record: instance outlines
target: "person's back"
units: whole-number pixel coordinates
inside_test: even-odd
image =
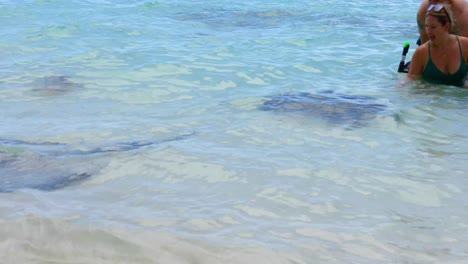
[[[468,3],[464,0],[447,0],[443,1],[439,0],[423,0],[420,6],[417,14],[417,18],[418,28],[420,35],[420,45],[428,41],[428,37],[425,31],[425,18],[427,11],[428,7],[433,4],[449,4],[453,13],[452,16],[454,18],[454,22],[451,29],[451,33],[462,36],[468,37]]]
[[[458,35],[468,37],[468,3],[464,0],[459,0],[455,1],[452,2],[454,2],[454,6],[452,9],[453,14],[455,18],[455,22],[457,23],[458,27],[457,32],[458,30]]]

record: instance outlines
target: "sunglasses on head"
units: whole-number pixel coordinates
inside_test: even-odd
[[[444,5],[440,4],[431,4],[428,8],[427,10],[428,12],[432,10],[435,10],[433,11],[438,12],[444,8]]]

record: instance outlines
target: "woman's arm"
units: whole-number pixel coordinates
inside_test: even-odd
[[[428,60],[427,52],[428,52],[427,48],[427,44],[423,44],[423,45],[418,47],[413,54],[408,74],[408,78],[412,80],[421,78],[423,74],[423,72]]]

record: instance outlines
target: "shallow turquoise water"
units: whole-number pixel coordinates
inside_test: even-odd
[[[465,125],[468,120],[466,90],[418,83],[401,87],[405,76],[396,73],[403,41],[411,41],[411,56],[417,36],[414,17],[419,1],[409,1],[403,9],[398,1],[371,3],[367,1],[317,3],[310,1],[252,1],[248,3],[220,1],[44,1],[0,1],[0,58],[0,106],[2,110],[0,129],[0,257],[7,263],[303,263],[462,263],[468,256],[467,239],[468,143]],[[260,107],[272,97],[300,93],[326,97],[317,110],[289,111],[262,111]],[[372,97],[385,111],[363,115],[363,105],[357,103],[359,96]],[[352,118],[363,118],[363,124],[355,125]],[[344,112],[346,119],[336,117]]]

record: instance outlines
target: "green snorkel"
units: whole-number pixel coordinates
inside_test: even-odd
[[[399,72],[407,73],[409,69],[407,69],[409,68],[404,66],[406,66],[405,64],[406,54],[407,54],[409,50],[410,44],[407,40],[404,44],[402,55],[402,56],[401,60],[399,64],[398,71]]]

